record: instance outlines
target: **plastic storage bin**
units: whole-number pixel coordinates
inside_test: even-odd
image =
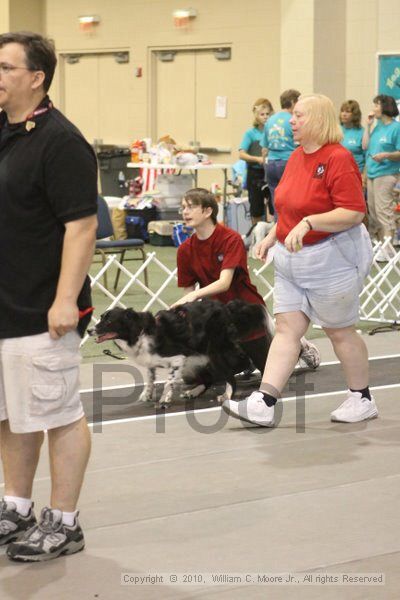
[[[242,235],[246,235],[252,226],[250,211],[250,205],[248,199],[236,199],[228,202],[226,208],[226,222],[227,226],[236,231]]]
[[[150,244],[157,246],[174,246],[173,235],[173,229],[175,224],[176,226],[176,221],[153,221],[148,224],[148,228],[149,238]]]
[[[180,205],[179,208],[175,207],[169,208],[157,208],[156,214],[156,218],[160,220],[173,221],[180,221],[182,220],[182,216],[179,211],[180,211]]]

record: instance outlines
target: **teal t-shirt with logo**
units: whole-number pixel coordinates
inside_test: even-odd
[[[366,161],[367,167],[367,176],[372,179],[388,175],[397,175],[400,171],[400,162],[395,162],[387,159],[380,162],[375,161],[371,156],[383,152],[391,152],[400,151],[400,122],[393,120],[389,123],[385,125],[379,119],[377,124],[371,133],[367,151]]]
[[[262,149],[260,144],[263,134],[264,133],[254,126],[253,128],[247,130],[244,135],[241,143],[239,149],[243,150],[247,153],[252,156],[262,156]],[[256,163],[251,163],[251,168],[258,168],[263,169],[263,165]]]
[[[261,142],[262,147],[268,148],[268,160],[282,160],[287,161],[296,147],[293,137],[292,129],[289,122],[292,115],[286,111],[282,111],[270,116],[264,127],[264,133]]]
[[[342,125],[342,130],[344,137],[341,144],[352,153],[361,172],[363,172],[365,165],[365,152],[362,148],[362,139],[364,131],[364,127],[354,128],[347,128]]]

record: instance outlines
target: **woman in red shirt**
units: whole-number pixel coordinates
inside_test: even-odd
[[[232,416],[264,426],[274,426],[274,406],[296,364],[301,338],[306,332],[311,321],[321,326],[331,341],[344,370],[349,390],[345,401],[330,415],[333,421],[356,422],[378,416],[378,412],[368,386],[368,357],[366,345],[355,329],[359,306],[358,296],[372,261],[372,247],[367,231],[362,223],[366,209],[359,170],[350,152],[340,145],[342,133],[336,120],[335,109],[329,98],[315,94],[299,98],[290,121],[295,139],[300,145],[289,159],[282,179],[276,190],[275,204],[278,215],[277,223],[257,248],[256,255],[264,260],[273,247],[275,267],[274,312],[276,319],[276,332],[269,353],[260,389],[241,402],[226,401],[223,408]]]

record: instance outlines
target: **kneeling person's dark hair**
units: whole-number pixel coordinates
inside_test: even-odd
[[[212,210],[210,217],[215,225],[217,222],[218,204],[213,193],[204,188],[194,188],[187,191],[184,196],[184,200],[190,204],[196,206],[201,206],[202,209],[211,208]]]

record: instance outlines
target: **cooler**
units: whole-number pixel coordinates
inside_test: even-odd
[[[173,229],[177,222],[176,220],[174,221],[158,220],[160,221],[153,221],[148,224],[149,241],[151,245],[158,246],[174,246],[173,235]],[[181,220],[180,223],[184,223]]]

